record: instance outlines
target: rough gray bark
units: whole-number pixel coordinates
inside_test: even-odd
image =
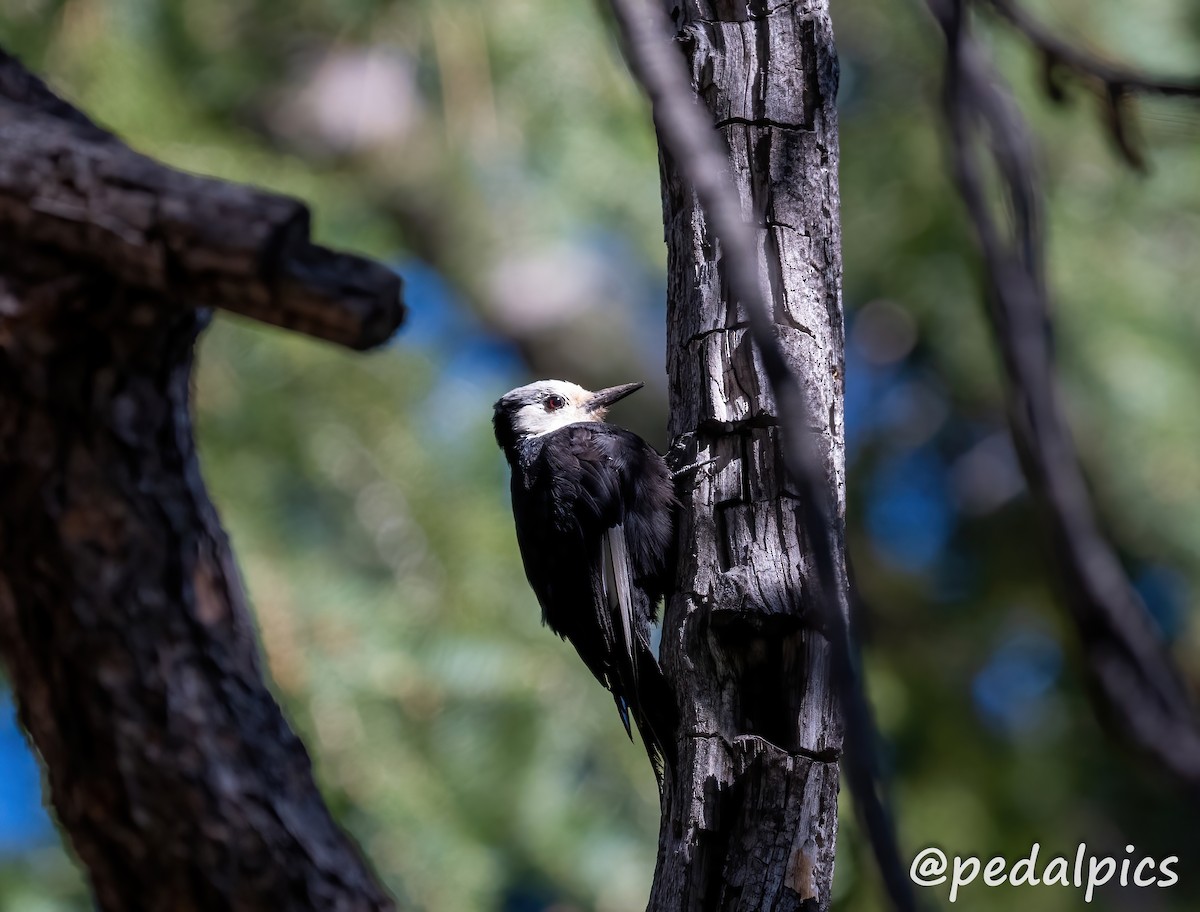
[[[684,485],[679,591],[666,608],[662,659],[679,691],[683,722],[678,773],[666,791],[655,882],[650,907],[657,910],[825,910],[829,904],[837,824],[838,763],[842,744],[828,641],[821,631],[820,593],[798,512],[808,507],[787,486],[775,405],[737,302],[730,299],[721,250],[689,185],[666,153],[662,157],[664,212],[669,258],[668,365],[671,389],[670,433],[688,461],[716,459],[698,470],[694,485]],[[805,387],[819,461],[835,506],[839,546],[844,512],[843,357],[836,95],[837,63],[825,0],[748,4],[687,0],[669,7],[696,86],[726,140],[745,218],[757,228],[761,272],[766,276],[778,335],[791,369]]]
[[[134,153],[65,104],[0,51],[0,647],[24,725],[46,764],[54,808],[104,910],[348,910],[392,907],[355,847],[334,823],[314,783],[309,758],[264,683],[251,623],[228,543],[200,479],[190,423],[189,382],[193,343],[216,306],[359,348],[382,343],[402,319],[398,278],[378,264],[314,247],[307,240],[308,210],[297,201],[175,172]]]

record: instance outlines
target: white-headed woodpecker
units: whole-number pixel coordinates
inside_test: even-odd
[[[649,643],[658,602],[670,586],[676,503],[673,478],[662,456],[633,432],[602,421],[609,406],[643,386],[637,382],[593,392],[562,380],[544,380],[509,391],[494,406],[493,430],[512,470],[511,490],[517,538],[526,574],[543,610],[543,622],[572,644],[597,680],[611,692],[628,734],[632,715],[660,780],[663,763],[672,763],[676,704]]]

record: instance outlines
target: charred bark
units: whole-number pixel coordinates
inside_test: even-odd
[[[666,151],[662,152],[662,183],[669,262],[668,363],[671,391],[670,432],[685,462],[701,462],[693,481],[683,485],[679,593],[668,604],[664,622],[663,665],[679,690],[684,723],[677,777],[667,785],[652,910],[815,910],[828,908],[836,840],[838,779],[842,736],[829,640],[823,628],[822,593],[800,511],[823,509],[790,490],[782,454],[779,411],[750,336],[747,314],[731,294],[722,249],[689,183]],[[789,366],[804,390],[818,469],[833,504],[836,573],[844,583],[843,335],[836,110],[837,65],[827,4],[821,0],[768,3],[716,3],[689,0],[671,5],[678,41],[690,64],[694,84],[727,144],[745,220],[756,227],[760,274],[767,277],[776,333]]]
[[[233,556],[200,477],[188,410],[193,343],[216,306],[361,349],[384,341],[402,318],[398,278],[378,264],[314,247],[308,241],[308,212],[300,202],[171,170],[135,153],[56,97],[0,52],[0,650],[16,695],[20,719],[45,763],[55,811],[103,910],[271,910],[384,909],[392,906],[354,845],[334,823],[314,783],[309,757],[267,689]]]

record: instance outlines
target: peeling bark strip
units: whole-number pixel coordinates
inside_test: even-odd
[[[697,470],[694,489],[682,493],[680,592],[666,608],[663,665],[679,688],[685,733],[678,776],[665,795],[658,868],[650,908],[654,910],[822,910],[828,908],[834,858],[841,724],[837,711],[829,644],[819,629],[819,589],[798,512],[809,507],[787,489],[775,404],[737,303],[730,300],[721,252],[691,189],[667,154],[662,154],[662,181],[669,262],[668,365],[671,382],[671,433],[690,461],[718,460]],[[731,166],[746,220],[757,227],[760,273],[766,277],[780,344],[805,390],[825,481],[836,502],[839,545],[844,514],[844,454],[842,408],[843,327],[835,98],[837,65],[826,1],[707,3],[683,0],[670,9],[697,88],[731,150]]]
[[[373,910],[393,907],[353,845],[334,823],[314,783],[309,758],[264,684],[253,631],[229,546],[200,478],[190,423],[188,392],[193,343],[214,305],[359,348],[383,342],[402,320],[398,280],[380,265],[309,245],[307,209],[298,202],[176,172],[133,153],[59,100],[0,51],[0,650],[17,698],[21,720],[46,764],[54,807],[75,851],[88,870],[99,907],[105,910]]]

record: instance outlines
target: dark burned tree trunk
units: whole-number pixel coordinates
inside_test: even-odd
[[[16,695],[21,720],[45,762],[55,810],[104,910],[312,910],[389,908],[391,904],[347,837],[334,824],[314,784],[308,756],[264,684],[252,629],[228,545],[200,479],[189,421],[189,378],[193,343],[217,306],[359,348],[382,342],[401,320],[397,278],[376,264],[310,246],[306,210],[299,202],[174,172],[132,152],[57,99],[0,51],[0,649]]]
[[[679,690],[683,715],[680,773],[665,796],[659,860],[650,908],[654,910],[824,910],[829,904],[835,845],[841,726],[836,709],[829,644],[820,630],[819,590],[797,513],[808,506],[787,489],[776,410],[737,302],[730,300],[720,251],[694,195],[665,152],[662,167],[669,278],[670,433],[689,461],[717,460],[698,469],[682,510],[680,592],[667,607],[662,661]],[[837,66],[827,2],[686,2],[671,6],[681,48],[689,59],[695,84],[727,142],[746,220],[757,226],[759,254],[781,343],[807,394],[825,479],[837,508],[837,541],[841,545],[844,493],[842,397],[843,336],[836,116]]]

